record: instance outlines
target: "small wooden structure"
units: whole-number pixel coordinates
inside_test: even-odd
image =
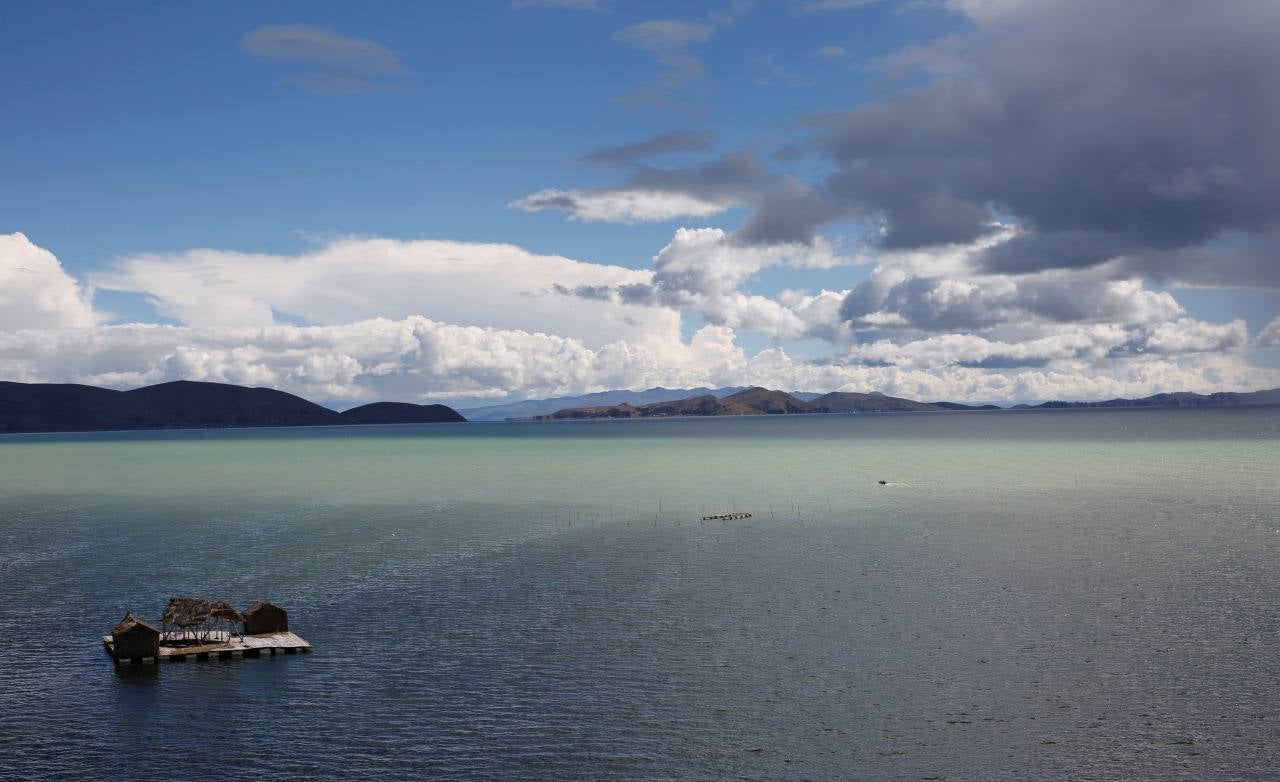
[[[225,602],[182,597],[169,598],[163,613],[162,630],[140,619],[130,611],[103,641],[104,646],[117,662],[148,662],[222,659],[308,652],[312,649],[309,643],[288,629],[288,619],[286,610],[265,601],[258,601],[242,614]]]
[[[720,520],[730,520],[747,519],[752,517],[752,514],[748,512],[734,512],[736,513],[731,513],[708,515],[701,516],[703,521]]]
[[[177,640],[194,643],[203,643],[216,631],[236,632],[242,621],[241,615],[227,602],[188,597],[171,597],[167,602],[162,615],[162,623],[167,634]]]
[[[289,631],[287,611],[269,602],[258,600],[243,612],[244,633],[249,634],[255,634],[285,632]]]
[[[113,654],[118,658],[127,658],[131,659],[154,658],[159,656],[161,633],[159,629],[135,616],[131,611],[127,611],[123,619],[113,629],[110,638]]]
[[[256,635],[234,636],[222,631],[212,631],[206,643],[194,645],[188,643],[172,645],[168,633],[161,635],[157,654],[153,656],[128,656],[117,651],[112,634],[102,638],[105,649],[115,658],[117,663],[138,663],[181,662],[189,660],[204,661],[214,659],[224,660],[239,657],[260,657],[264,655],[291,654],[311,652],[311,645],[299,636],[291,632]]]

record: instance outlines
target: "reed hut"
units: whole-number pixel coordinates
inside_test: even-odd
[[[237,627],[243,620],[240,614],[227,602],[188,597],[172,597],[167,601],[162,619],[169,641],[186,641],[204,642],[211,639],[225,630],[228,637],[237,631]]]
[[[159,629],[135,616],[131,611],[127,611],[123,619],[112,630],[112,652],[116,658],[131,658],[158,657],[161,633]]]
[[[257,601],[243,612],[244,632],[248,635],[275,633],[289,631],[288,624],[287,611],[267,601]]]

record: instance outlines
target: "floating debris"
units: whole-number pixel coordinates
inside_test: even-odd
[[[708,515],[701,516],[703,521],[718,520],[734,520],[752,518],[752,513],[741,512],[739,513],[732,513]]]

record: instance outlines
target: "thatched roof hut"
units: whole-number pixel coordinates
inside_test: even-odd
[[[164,625],[185,629],[201,626],[212,620],[218,620],[236,623],[242,621],[240,614],[226,601],[214,601],[188,597],[172,597],[167,602],[161,619]]]
[[[272,633],[289,631],[288,624],[287,611],[267,601],[257,601],[243,612],[244,630],[247,635]]]
[[[135,616],[131,611],[127,611],[123,619],[112,630],[112,652],[118,658],[132,658],[157,657],[159,653],[160,639],[161,634],[159,629]]]

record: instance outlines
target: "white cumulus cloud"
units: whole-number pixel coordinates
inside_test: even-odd
[[[89,295],[76,280],[66,273],[59,261],[52,253],[34,244],[22,233],[0,235],[0,330],[28,327],[40,328],[89,326],[96,322]]]
[[[915,398],[966,401],[1106,398],[1178,390],[1247,390],[1280,385],[1280,370],[1251,366],[1241,357],[1249,337],[1243,320],[1218,325],[1187,318],[1173,300],[1134,281],[1093,278],[1078,303],[1036,304],[1036,298],[1063,299],[1059,285],[1083,279],[977,277],[929,275],[930,268],[882,265],[870,274],[872,311],[857,325],[840,314],[852,292],[788,290],[766,297],[745,287],[765,267],[831,266],[830,248],[816,246],[739,247],[722,230],[683,230],[656,256],[654,270],[635,270],[534,254],[508,245],[347,238],[296,256],[206,250],[125,257],[95,277],[103,287],[140,293],[181,325],[145,323],[103,325],[85,289],[48,253],[19,234],[0,238],[0,378],[129,387],[179,378],[275,387],[338,405],[379,399],[532,398],[618,388],[760,385],[793,390],[874,390]],[[922,280],[918,299],[951,318],[969,306],[1001,313],[977,330],[925,331],[912,323],[920,314],[892,291]],[[744,329],[783,339],[818,337],[842,348],[843,355],[814,363],[775,346],[749,355],[736,341]],[[684,341],[681,336],[681,308],[697,310],[709,323]],[[1253,345],[1275,345],[1280,324],[1265,328]],[[859,327],[880,335],[859,344]]]
[[[170,254],[133,255],[119,260],[112,269],[94,277],[99,288],[145,293],[161,314],[191,326],[270,326],[282,320],[300,320],[312,324],[340,324],[380,317],[396,319],[421,315],[443,322],[543,332],[578,338],[593,346],[620,339],[638,342],[679,333],[679,313],[658,308],[599,300],[585,300],[569,308],[550,286],[613,286],[648,283],[651,272],[531,253],[514,245],[354,238],[335,241],[312,252],[295,255],[252,254],[209,249]]]
[[[576,340],[547,334],[446,324],[417,316],[399,320],[377,319],[330,326],[194,327],[140,324],[0,332],[0,376],[28,382],[76,382],[125,388],[179,378],[276,387],[313,399],[340,404],[382,399],[418,401],[456,397],[532,398],[617,388],[718,386],[755,384],[796,390],[874,390],[921,399],[994,400],[1092,399],[1176,390],[1245,390],[1280,385],[1280,371],[1251,367],[1233,356],[1210,354],[1182,363],[1152,356],[1120,360],[1063,360],[1045,366],[997,371],[953,363],[935,367],[931,361],[906,361],[901,365],[809,363],[773,347],[749,356],[736,342],[732,328],[705,326],[689,340],[661,352],[620,340],[593,349]],[[946,353],[976,359],[1006,347],[944,345]]]
[[[1159,353],[1178,354],[1205,352],[1219,352],[1241,348],[1248,343],[1248,330],[1245,320],[1239,319],[1223,324],[1214,324],[1187,318],[1181,318],[1175,321],[1158,324],[1147,331],[1143,346],[1147,351]]]
[[[1277,317],[1261,330],[1256,339],[1256,343],[1258,347],[1267,348],[1280,348],[1280,317]]]

